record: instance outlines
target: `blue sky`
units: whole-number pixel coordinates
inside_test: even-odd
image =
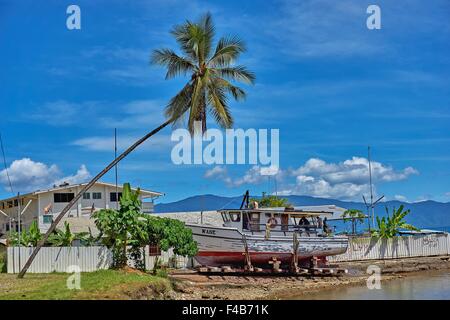
[[[66,180],[76,182],[84,181],[102,169],[113,157],[112,135],[116,126],[119,134],[119,149],[123,150],[131,142],[162,122],[164,105],[188,79],[164,80],[164,69],[149,65],[150,51],[160,47],[178,48],[169,34],[171,27],[188,19],[194,20],[207,11],[213,14],[217,35],[238,35],[245,40],[248,49],[239,61],[257,74],[255,86],[245,86],[248,96],[246,101],[231,103],[237,128],[276,128],[280,130],[280,173],[277,177],[277,191],[287,194],[300,194],[358,200],[367,192],[367,144],[372,146],[376,192],[392,199],[450,201],[450,92],[449,88],[450,64],[450,5],[447,0],[423,1],[240,1],[74,1],[0,1],[0,100],[1,132],[5,144],[6,158],[15,191],[26,192]],[[237,196],[249,188],[253,194],[275,190],[274,182],[260,176],[252,165],[173,165],[169,154],[174,143],[170,142],[171,128],[166,128],[123,161],[119,167],[120,180],[167,194],[160,201],[167,202],[202,193]],[[366,9],[372,3],[381,7],[381,30],[369,30],[366,26]],[[68,30],[66,9],[72,3],[81,7],[81,30]],[[4,169],[0,174],[0,197],[10,196]],[[113,181],[113,175],[109,174],[102,180]]]

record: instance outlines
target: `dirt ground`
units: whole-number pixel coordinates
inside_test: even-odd
[[[179,274],[173,274],[169,277],[173,281],[174,293],[172,299],[229,299],[236,300],[259,299],[277,299],[278,294],[291,289],[296,295],[307,294],[314,291],[340,286],[356,285],[366,283],[369,274],[365,273],[369,265],[376,265],[380,267],[382,274],[382,281],[400,278],[414,274],[437,270],[450,270],[450,256],[444,256],[440,257],[413,258],[390,260],[375,260],[369,261],[340,263],[338,267],[348,269],[348,274],[337,276],[262,276],[203,275],[193,273]]]

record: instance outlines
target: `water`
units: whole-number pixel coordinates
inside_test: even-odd
[[[297,296],[293,295],[287,295],[283,298],[294,299],[309,299],[314,300],[318,299],[329,300],[388,300],[392,299],[399,300],[414,300],[423,299],[428,300],[432,299],[441,300],[450,300],[450,271],[445,272],[431,273],[418,276],[407,276],[403,278],[381,282],[381,289],[370,290],[365,286],[357,286],[323,290],[314,293]]]

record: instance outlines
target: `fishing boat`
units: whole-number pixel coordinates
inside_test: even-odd
[[[332,235],[331,231],[327,224],[327,217],[332,217],[334,212],[293,209],[295,208],[246,208],[242,209],[220,210],[216,212],[222,216],[223,226],[215,226],[204,224],[197,224],[189,223],[185,225],[192,230],[194,240],[198,243],[199,252],[195,258],[200,265],[213,267],[243,265],[249,262],[255,266],[266,266],[275,261],[279,261],[281,265],[292,264],[294,256],[299,266],[309,263],[313,257],[325,262],[327,256],[342,254],[347,250],[348,240],[346,236]]]

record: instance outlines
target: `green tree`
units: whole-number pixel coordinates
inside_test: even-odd
[[[233,65],[245,48],[243,41],[236,37],[223,37],[217,42],[214,52],[212,48],[215,34],[211,14],[207,14],[198,22],[187,21],[183,24],[175,27],[172,32],[183,53],[183,57],[178,55],[170,49],[161,49],[153,52],[151,62],[168,67],[166,76],[167,80],[177,75],[190,74],[191,78],[187,84],[170,100],[165,112],[167,119],[164,123],[146,134],[136,141],[109,164],[81,189],[59,214],[28,259],[18,276],[22,279],[40,249],[61,220],[82,196],[86,192],[102,177],[118,163],[148,139],[169,125],[182,123],[188,113],[189,114],[188,129],[193,133],[193,122],[199,119],[202,123],[202,131],[206,130],[206,115],[208,111],[220,126],[227,128],[232,127],[233,120],[228,103],[229,94],[237,101],[245,98],[245,91],[231,83],[237,81],[254,84],[255,75],[242,65]]]
[[[364,220],[366,217],[362,211],[357,209],[348,209],[343,213],[342,218],[343,216],[343,221],[346,222],[350,221],[352,225],[352,234],[356,234],[357,232],[357,223],[364,223]]]
[[[68,247],[72,246],[73,242],[76,240],[84,241],[87,238],[89,234],[86,232],[76,233],[72,233],[70,227],[69,223],[66,220],[64,223],[64,227],[61,231],[61,229],[56,229],[54,233],[50,235],[47,242],[53,246],[62,247]]]
[[[236,36],[221,37],[214,47],[215,28],[211,16],[208,12],[197,22],[187,21],[183,24],[175,26],[171,32],[180,48],[181,56],[173,50],[168,48],[154,50],[150,62],[167,67],[166,80],[179,75],[189,76],[189,80],[177,95],[170,100],[165,112],[168,118],[175,119],[175,123],[184,120],[184,116],[189,110],[188,121],[188,128],[192,134],[194,130],[194,122],[199,120],[202,124],[202,132],[206,131],[207,113],[211,114],[219,125],[224,128],[230,128],[233,124],[233,119],[228,102],[228,94],[238,101],[244,99],[246,95],[243,89],[235,85],[230,81],[237,81],[249,84],[253,84],[256,76],[244,66],[233,64],[246,49],[244,42]]]
[[[267,196],[264,192],[263,195],[260,199],[258,198],[251,198],[249,203],[258,202],[259,206],[260,207],[264,208],[275,207],[286,207],[290,206],[290,204],[286,198],[282,198],[274,195],[271,195]]]
[[[404,229],[409,230],[418,231],[420,230],[412,225],[405,222],[404,219],[410,212],[410,210],[404,210],[404,206],[402,205],[396,210],[394,207],[392,216],[389,215],[389,212],[387,206],[386,209],[387,217],[382,216],[381,220],[378,216],[377,219],[377,229],[372,231],[372,235],[376,237],[383,238],[392,238],[398,235],[400,229]]]
[[[130,258],[133,259],[137,268],[143,268],[143,252],[142,248],[146,245],[151,244],[159,245],[162,250],[167,250],[172,247],[175,254],[186,256],[194,256],[197,252],[197,246],[193,239],[191,230],[185,227],[183,223],[177,220],[155,217],[147,215],[141,213],[141,202],[139,199],[139,189],[135,192],[132,191],[130,185],[124,184],[119,210],[105,209],[96,212],[93,216],[96,225],[100,232],[100,237],[103,244],[112,249],[113,253],[114,267],[120,268],[125,266],[127,262],[127,246]]]
[[[100,232],[100,237],[103,244],[112,249],[113,253],[114,267],[120,268],[125,266],[127,262],[127,246],[132,245],[137,246],[147,238],[146,227],[146,218],[140,219],[141,205],[139,198],[139,189],[133,193],[129,183],[125,183],[123,186],[122,196],[120,200],[120,210],[104,209],[98,211],[93,214],[93,218],[95,219],[95,223]]]
[[[166,251],[171,248],[176,255],[189,256],[191,257],[196,255],[198,251],[197,245],[193,238],[191,229],[185,227],[184,223],[178,220],[167,218],[148,216],[147,219],[147,230],[149,237],[149,243],[155,245],[159,245],[162,250]]]

